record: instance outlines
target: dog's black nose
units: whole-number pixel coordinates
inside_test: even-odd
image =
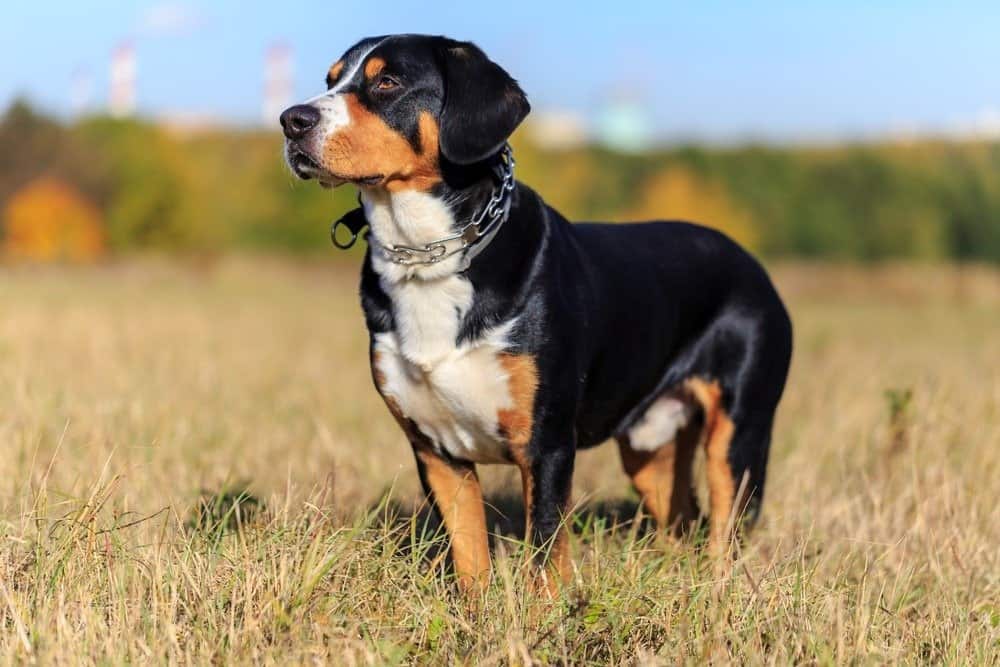
[[[285,110],[280,117],[280,123],[283,128],[285,136],[291,139],[300,139],[310,130],[317,125],[321,117],[319,110],[312,106],[308,105],[296,105]]]

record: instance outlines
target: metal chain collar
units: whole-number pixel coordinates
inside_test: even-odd
[[[507,218],[510,204],[510,193],[514,188],[514,169],[515,163],[510,146],[505,144],[497,170],[500,182],[494,189],[486,206],[455,234],[442,238],[419,247],[400,245],[380,246],[391,262],[403,266],[424,265],[435,264],[482,241],[488,236],[487,243]],[[460,241],[449,249],[447,244],[453,241]]]
[[[467,269],[472,258],[485,248],[508,217],[511,201],[511,193],[515,188],[514,171],[515,163],[510,146],[505,144],[501,154],[501,162],[495,169],[500,182],[496,185],[486,206],[456,233],[418,247],[413,247],[402,245],[377,245],[392,263],[404,266],[427,265],[438,263],[462,251],[470,249],[464,258],[462,270]],[[449,243],[458,242],[449,248]]]

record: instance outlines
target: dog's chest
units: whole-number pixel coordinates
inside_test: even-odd
[[[510,355],[505,352],[506,338],[513,323],[495,329],[476,341],[456,345],[459,327],[472,302],[472,286],[464,277],[453,276],[429,283],[414,281],[397,284],[387,290],[393,303],[394,331],[377,334],[374,341],[373,369],[380,391],[399,416],[412,422],[437,448],[453,457],[481,463],[510,462],[509,433],[505,426],[516,406],[511,391]]]

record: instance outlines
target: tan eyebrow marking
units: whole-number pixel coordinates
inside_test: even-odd
[[[330,83],[334,82],[338,79],[342,72],[344,68],[344,64],[343,60],[339,60],[331,66],[328,72],[328,76]]]
[[[367,78],[372,78],[382,70],[387,65],[384,59],[377,57],[373,57],[365,63],[364,73]]]

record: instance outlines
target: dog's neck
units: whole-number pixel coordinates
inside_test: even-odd
[[[361,201],[370,229],[373,243],[372,266],[383,281],[391,284],[405,280],[431,281],[454,275],[462,270],[465,251],[459,252],[436,263],[404,265],[394,263],[378,251],[379,247],[403,246],[419,248],[457,233],[486,205],[493,191],[495,181],[489,168],[462,172],[462,178],[453,177],[450,181],[444,181],[429,191],[404,190],[392,192],[383,188],[362,188]]]
[[[363,189],[361,199],[370,229],[370,261],[382,287],[392,303],[395,331],[390,337],[401,356],[427,373],[443,360],[456,354],[463,320],[474,304],[474,286],[462,271],[464,250],[435,263],[406,265],[394,263],[379,247],[384,245],[420,247],[456,233],[489,198],[492,190],[492,180],[484,179],[461,189],[442,185],[431,192],[408,191],[390,192],[383,189]]]

